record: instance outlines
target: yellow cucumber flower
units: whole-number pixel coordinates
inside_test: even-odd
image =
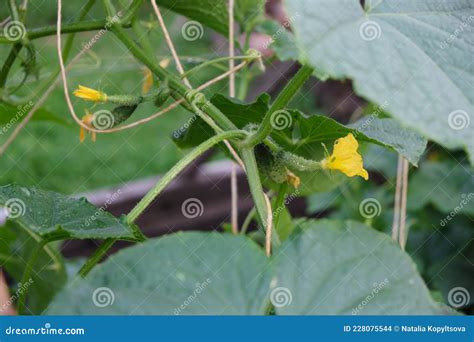
[[[107,94],[97,90],[80,85],[79,85],[78,89],[75,90],[73,94],[77,97],[81,98],[85,100],[96,102],[106,102],[107,100]]]
[[[368,180],[368,172],[363,167],[363,160],[361,155],[357,151],[359,145],[357,141],[350,132],[347,136],[337,139],[334,144],[333,153],[329,156],[322,160],[321,165],[323,169],[338,170],[350,177],[356,176],[360,176],[366,180]]]
[[[94,117],[94,115],[90,114],[87,110],[85,115],[82,118],[82,122],[86,125],[92,128],[93,127],[92,124]],[[81,126],[80,129],[80,141],[82,144],[85,139],[86,130],[85,128]],[[96,134],[95,132],[91,132],[92,137],[92,141],[95,142],[96,138]]]

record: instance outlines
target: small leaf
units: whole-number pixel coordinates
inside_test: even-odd
[[[270,278],[267,272],[268,261],[263,252],[254,242],[245,237],[227,234],[191,232],[175,234],[161,238],[156,238],[121,251],[93,270],[87,278],[73,283],[56,297],[47,314],[54,315],[90,314],[97,315],[174,315],[245,315],[264,314],[268,303],[267,298]]]
[[[439,306],[431,298],[428,290],[410,258],[385,234],[380,233],[360,223],[350,221],[310,220],[300,224],[301,233],[294,235],[282,245],[276,253],[274,265],[277,279],[274,289],[270,292],[270,297],[277,313],[285,315],[404,315],[408,314],[427,315],[440,314]]]
[[[37,234],[47,241],[71,238],[84,239],[102,239],[111,238],[131,240],[138,240],[134,229],[101,208],[97,208],[84,198],[77,199],[53,192],[41,190],[37,188],[26,188],[14,184],[0,187],[0,205],[4,206],[10,219]]]

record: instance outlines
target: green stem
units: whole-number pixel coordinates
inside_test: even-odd
[[[140,8],[143,3],[143,0],[133,0],[133,2],[128,6],[128,10],[126,14],[122,17],[121,22],[124,23],[128,23],[133,20],[135,20],[136,17]]]
[[[22,48],[22,44],[14,44],[11,48],[10,52],[8,55],[0,72],[0,89],[4,89],[8,75],[15,60],[19,53]]]
[[[127,216],[127,221],[132,224],[138,217],[153,201],[170,182],[187,166],[195,159],[210,148],[218,143],[231,138],[245,137],[247,133],[241,130],[234,130],[221,133],[216,135],[197,146],[196,148],[183,158],[159,180],[159,181],[141,200],[130,212]]]
[[[15,0],[8,0],[8,3],[10,14],[12,17],[13,21],[20,21],[17,7],[16,2]]]
[[[254,218],[254,217],[256,213],[256,209],[254,206],[249,212],[246,217],[242,225],[240,232],[240,234],[245,235],[247,231],[250,224]]]
[[[261,182],[253,148],[242,148],[241,151],[242,159],[245,167],[249,185],[250,189],[253,199],[258,215],[259,220],[261,225],[265,226],[267,219],[267,206]]]
[[[237,56],[231,57],[227,56],[229,57],[222,57],[211,60],[209,60],[198,65],[190,69],[180,76],[181,79],[188,77],[190,74],[195,72],[205,67],[213,65],[219,63],[231,60],[231,59],[238,60],[248,59],[249,60],[252,58],[248,56]]]
[[[252,147],[263,141],[272,131],[272,115],[277,111],[281,110],[287,106],[287,105],[297,92],[311,75],[313,71],[313,68],[309,66],[303,65],[280,93],[270,107],[261,123],[259,128],[245,143],[246,146]]]
[[[32,250],[26,265],[22,278],[20,287],[22,286],[27,282],[29,282],[34,264],[35,264],[39,255],[45,244],[42,240],[36,247]],[[28,291],[30,287],[23,287],[21,292],[19,292],[18,302],[17,306],[19,315],[24,314],[26,299]]]
[[[61,30],[62,34],[79,32],[96,31],[105,28],[108,23],[107,20],[93,20],[89,21],[62,25]],[[53,35],[55,35],[57,31],[56,25],[51,25],[37,28],[29,29],[25,32],[29,40],[32,40]],[[4,36],[0,35],[0,44],[8,44],[12,42]],[[130,23],[127,23],[122,25],[125,27],[130,27]]]
[[[82,278],[86,277],[86,276],[93,268],[96,264],[102,260],[104,256],[117,240],[112,238],[108,238],[110,239],[106,239],[87,261],[85,263],[81,268],[78,273]]]

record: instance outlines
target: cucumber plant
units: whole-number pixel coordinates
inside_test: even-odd
[[[392,240],[389,227],[377,230],[372,218],[389,209],[378,202],[362,201],[359,210],[365,220],[292,218],[285,206],[296,196],[310,196],[314,208],[323,194],[337,191],[357,178],[366,182],[371,177],[364,154],[373,146],[398,154],[401,168],[417,167],[429,140],[447,149],[465,151],[472,165],[474,153],[472,117],[474,113],[472,47],[474,5],[463,0],[419,1],[406,0],[364,1],[285,0],[286,19],[282,24],[264,17],[265,0],[246,1],[174,0],[87,1],[75,21],[66,23],[61,16],[67,2],[58,0],[57,27],[31,27],[26,23],[27,6],[8,0],[9,16],[0,43],[12,46],[0,72],[0,97],[10,113],[19,100],[7,82],[15,60],[22,59],[25,79],[38,75],[37,38],[56,36],[59,64],[48,83],[55,82],[59,74],[71,114],[81,129],[81,142],[88,132],[95,136],[133,128],[179,105],[192,116],[184,128],[178,125],[171,139],[178,147],[191,150],[165,174],[126,216],[116,217],[86,201],[38,188],[12,184],[0,186],[0,202],[8,216],[8,223],[0,230],[2,267],[14,282],[15,304],[20,314],[441,314],[454,312],[432,295],[409,255],[403,249],[408,238],[406,229]],[[254,205],[243,226],[232,233],[186,232],[148,240],[134,222],[175,178],[200,155],[216,146],[223,149],[227,157],[239,163],[245,171]],[[80,84],[73,92],[68,88],[66,63],[76,33],[95,30],[113,36],[144,69],[147,76],[141,94],[111,94]],[[235,44],[242,55],[209,59],[190,69],[183,71],[171,40],[167,37],[178,72],[171,71],[166,60],[158,60],[139,20],[145,7],[156,13],[153,28],[167,33],[158,8],[165,8],[189,18],[181,32],[188,42],[203,34],[204,27],[230,38],[231,46]],[[304,113],[294,106],[295,99],[311,75],[323,79],[351,79],[356,93],[373,104],[372,111],[346,126],[326,115]],[[251,102],[244,102],[251,82],[274,59],[299,61],[299,69],[274,99],[264,92]],[[72,275],[57,250],[59,242],[68,239],[96,239],[104,242]],[[208,67],[221,68],[230,60],[230,71],[196,88],[188,81],[193,74]],[[208,85],[236,75],[236,95],[208,94],[202,92]],[[89,103],[110,107],[77,118],[70,95]],[[133,114],[145,103],[153,103],[160,114],[136,121]],[[101,262],[116,241],[130,241],[133,245]],[[254,35],[263,33],[268,41],[251,49]],[[92,9],[106,13],[102,20],[86,20]],[[246,230],[251,221],[256,222],[257,233]],[[403,203],[400,218],[398,229],[405,224]],[[270,59],[261,53],[271,47]],[[350,207],[349,197],[339,206]],[[234,22],[239,29],[233,36]],[[401,179],[402,188],[408,184]]]

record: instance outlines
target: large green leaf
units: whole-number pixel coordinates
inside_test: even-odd
[[[410,258],[389,237],[355,221],[339,221],[319,220],[300,223],[300,233],[293,236],[278,249],[274,263],[276,282],[270,296],[278,314],[340,314],[344,315],[359,314],[363,315],[394,314],[439,314],[438,306],[431,298],[428,290]]]
[[[2,227],[0,227],[0,264],[2,269],[6,271],[10,278],[14,280],[11,292],[17,300],[20,289],[24,290],[28,289],[28,295],[25,307],[28,314],[40,314],[47,306],[57,292],[62,288],[66,281],[67,277],[62,257],[57,250],[56,246],[50,244],[43,246],[37,257],[36,262],[32,265],[33,271],[30,278],[23,285],[21,282],[26,265],[31,253],[38,248],[39,238],[19,225],[9,221]]]
[[[0,206],[4,206],[10,219],[40,236],[45,240],[54,240],[70,238],[84,239],[89,238],[99,239],[112,238],[132,240],[139,239],[137,231],[101,208],[97,208],[84,198],[77,199],[53,192],[41,190],[37,188],[26,188],[14,184],[0,187]]]
[[[264,253],[256,244],[246,237],[238,237],[227,234],[191,232],[193,233],[178,233],[167,237],[150,240],[142,244],[123,250],[93,270],[87,278],[73,283],[56,297],[47,314],[133,314],[137,315],[160,314],[168,315],[177,314],[202,314],[207,315],[218,314],[247,315],[264,314],[268,304],[268,291],[270,278],[267,272],[268,261]]]
[[[474,53],[474,27],[471,22],[474,12],[474,2],[467,0],[441,0],[437,1],[405,0],[366,1],[365,9],[360,6],[359,0],[303,0],[285,2],[290,16],[298,14],[299,18],[293,24],[301,62],[315,66],[317,75],[339,79],[353,79],[356,92],[373,102],[384,105],[386,111],[405,125],[419,131],[425,136],[449,148],[464,148],[474,163],[474,93],[471,88],[474,81],[474,65],[471,60]]]

